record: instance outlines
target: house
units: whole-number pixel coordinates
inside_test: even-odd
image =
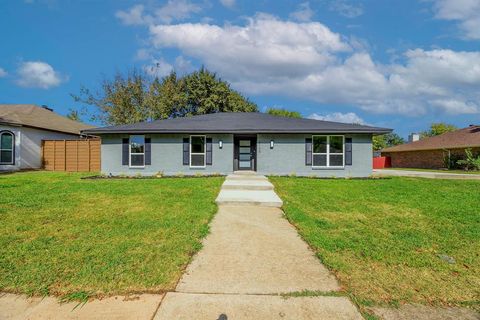
[[[42,167],[42,157],[41,152],[42,140],[57,139],[76,139],[80,138],[80,131],[94,127],[75,121],[73,121],[54,112],[51,108],[32,105],[0,104],[0,171],[7,171],[25,169],[37,169]]]
[[[465,156],[465,149],[471,148],[474,153],[480,153],[480,125],[471,125],[465,128],[435,136],[388,148],[382,150],[382,156],[390,157],[392,167],[403,168],[414,168],[435,169],[446,168],[449,161],[453,162]]]
[[[307,119],[299,119],[274,116],[262,113],[216,113],[211,114],[83,130],[83,133],[101,136],[101,159],[102,173],[110,175],[151,175],[162,173],[166,175],[185,174],[228,174],[238,170],[250,170],[265,174],[285,175],[290,174],[329,177],[366,177],[372,173],[372,135],[388,133],[391,129]]]

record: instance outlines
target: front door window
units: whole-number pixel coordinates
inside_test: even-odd
[[[239,140],[239,169],[252,169],[252,157],[251,140]]]

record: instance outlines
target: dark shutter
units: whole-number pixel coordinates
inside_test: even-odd
[[[129,154],[129,138],[123,138],[122,141],[122,165],[129,165],[129,158],[128,160]]]
[[[145,165],[151,165],[151,138],[145,138]]]
[[[306,138],[305,141],[305,165],[310,166],[312,165],[312,139],[310,138]]]
[[[345,165],[352,165],[352,138],[346,138],[345,141]]]
[[[207,138],[206,141],[206,165],[212,165],[212,138]]]
[[[189,138],[183,138],[183,165],[189,165]]]

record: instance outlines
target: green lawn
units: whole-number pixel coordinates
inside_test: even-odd
[[[346,292],[362,305],[396,304],[405,302],[433,304],[472,305],[478,307],[480,300],[480,181],[440,180],[405,178],[361,180],[322,180],[318,179],[271,177],[277,192],[284,201],[284,209],[287,217],[298,229],[302,237],[310,244],[324,264],[336,274]]]
[[[79,178],[89,174],[78,174],[43,172],[30,172],[0,175],[0,291],[20,292],[30,294],[51,294],[65,296],[105,295],[138,292],[160,292],[173,289],[193,253],[200,249],[202,239],[208,232],[208,223],[216,211],[214,200],[219,191],[223,178],[108,179],[96,180],[83,180]]]

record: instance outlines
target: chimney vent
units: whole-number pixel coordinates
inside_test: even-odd
[[[420,139],[420,135],[417,133],[411,133],[408,138],[408,141],[411,142],[419,141]]]

